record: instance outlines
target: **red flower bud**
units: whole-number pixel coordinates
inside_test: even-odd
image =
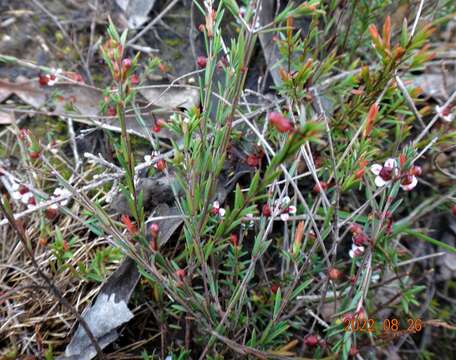
[[[238,245],[238,237],[236,233],[232,233],[230,236],[230,241],[233,245],[235,247],[239,246]]]
[[[358,354],[358,350],[355,346],[351,346],[351,347],[349,351],[349,355],[353,357],[354,357]]]
[[[316,347],[318,345],[319,341],[318,337],[315,335],[308,335],[304,340],[304,344],[307,346],[312,347]]]
[[[29,153],[30,158],[33,159],[38,159],[40,156],[40,152],[38,151],[33,151]]]
[[[399,163],[401,167],[404,166],[407,160],[407,158],[405,154],[400,154],[399,159]]]
[[[158,67],[159,67],[160,72],[165,73],[167,72],[167,65],[163,63],[160,63]]]
[[[203,56],[198,56],[197,61],[197,63],[198,67],[202,69],[206,67],[207,63],[207,58]]]
[[[164,159],[160,159],[160,161],[159,159],[155,165],[155,167],[158,171],[163,172],[166,167],[166,161]]]
[[[153,126],[153,131],[157,133],[161,131],[162,125],[163,127],[166,123],[166,121],[164,119],[160,118],[155,122],[154,128]]]
[[[122,215],[121,218],[122,223],[124,224],[127,229],[128,232],[133,235],[137,233],[138,231],[135,224],[133,224],[128,215]]]
[[[159,230],[159,225],[156,223],[152,223],[154,224],[151,224],[150,228],[150,232],[152,237],[155,238],[158,236]]]
[[[176,275],[179,279],[179,280],[183,282],[186,275],[186,271],[183,269],[179,269],[176,271]]]
[[[355,172],[355,178],[359,180],[360,179],[364,176],[365,172],[365,167],[363,167],[359,169]]]
[[[125,58],[124,60],[123,58],[122,65],[122,71],[125,72],[129,70],[131,68],[132,64],[131,60],[129,58]]]
[[[130,78],[131,84],[135,86],[136,85],[138,85],[140,81],[139,82],[139,78],[136,74],[132,74]]]
[[[280,113],[278,112],[271,112],[269,115],[269,121],[278,131],[283,133],[290,132],[295,130],[293,126],[287,118]]]
[[[280,287],[278,284],[274,283],[272,285],[271,283],[270,291],[271,289],[271,293],[276,294]]]
[[[113,106],[109,106],[106,113],[109,116],[116,116],[117,112],[115,107]]]
[[[356,312],[357,319],[361,321],[365,321],[367,319],[367,315],[365,310],[362,307],[360,310]]]
[[[43,74],[40,74],[38,77],[38,79],[40,86],[44,86],[48,85],[49,80],[50,80],[48,76]]]
[[[452,208],[452,213],[455,217],[456,215],[456,204],[454,204]]]
[[[246,160],[247,165],[251,166],[252,167],[257,167],[258,165],[258,157],[255,155],[249,155]]]
[[[34,205],[36,205],[36,201],[34,196],[33,196],[31,197],[30,197],[28,201],[28,205],[36,206]]]
[[[272,213],[272,212],[269,205],[266,203],[265,203],[262,208],[262,215],[266,217],[270,217]]]
[[[70,248],[69,244],[65,239],[63,242],[63,249],[64,251],[68,251]]]
[[[354,223],[352,225],[351,223],[349,230],[353,233],[351,234],[356,235],[362,233],[363,231],[362,227],[358,224]]]
[[[351,313],[347,313],[343,315],[342,322],[349,322],[353,320],[354,320],[354,315]]]

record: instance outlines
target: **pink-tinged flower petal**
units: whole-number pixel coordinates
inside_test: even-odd
[[[382,166],[379,164],[373,164],[370,168],[371,172],[375,175],[379,175],[381,170],[382,170]]]
[[[412,180],[409,184],[403,185],[402,184],[400,185],[403,190],[406,191],[410,191],[416,186],[418,182],[416,177],[414,176],[412,176]]]
[[[378,176],[376,176],[375,181],[376,186],[379,187],[385,186],[388,182],[383,179],[382,177]]]
[[[437,113],[441,119],[447,122],[452,122],[453,118],[453,113],[452,115],[451,110],[445,108],[437,105],[435,109]]]
[[[287,213],[282,213],[280,216],[281,220],[284,221],[288,221],[289,217],[289,214]]]
[[[220,205],[218,201],[214,201],[212,206],[214,207],[212,208],[219,209],[220,207]]]
[[[23,194],[21,198],[21,202],[26,205],[27,205],[31,197],[32,199],[33,195],[31,192],[26,192],[28,193]]]
[[[394,158],[390,158],[386,160],[384,166],[392,169],[397,167],[397,162]]]
[[[349,252],[349,256],[352,258],[355,257],[360,256],[364,253],[364,249],[365,250],[363,246],[357,246],[353,244],[352,243],[352,248]]]
[[[290,206],[288,209],[288,213],[293,215],[294,214],[295,214],[297,210],[295,206]]]
[[[18,200],[20,200],[22,198],[22,194],[18,191],[14,191],[12,194],[13,199]]]

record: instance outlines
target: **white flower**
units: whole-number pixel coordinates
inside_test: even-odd
[[[24,193],[20,199],[23,204],[28,205],[30,199],[34,197],[32,193],[31,192],[27,192],[25,193]]]
[[[144,159],[147,165],[151,165],[152,163],[152,156],[150,155],[146,155],[145,154]]]
[[[287,213],[282,213],[280,216],[281,220],[285,222],[289,220],[289,214]]]
[[[49,208],[55,210],[59,209],[58,208],[58,204],[56,203],[54,203],[50,205]]]
[[[251,228],[254,226],[254,218],[252,213],[247,213],[245,217],[246,223],[242,223],[242,227],[246,227]]]
[[[223,218],[226,212],[225,209],[220,207],[220,205],[219,201],[214,201],[212,205],[212,212],[214,215],[218,215]]]
[[[64,188],[56,188],[54,191],[54,195],[56,196],[52,196],[52,198],[59,197],[66,197],[72,194],[71,193],[71,192]],[[59,202],[60,206],[66,206],[68,203],[68,198],[66,198]]]
[[[390,183],[393,177],[397,175],[398,172],[396,159],[390,158],[385,161],[383,166],[379,164],[373,164],[370,169],[372,173],[376,175],[375,181],[376,187],[381,187],[386,185]]]
[[[452,112],[450,107],[445,107],[437,105],[435,109],[439,117],[443,120],[447,122],[452,122],[454,118],[454,116]]]
[[[289,204],[291,200],[289,196],[286,196],[282,198],[281,204],[284,206],[288,205]]]
[[[60,75],[62,73],[62,69],[54,69],[53,71],[52,69],[51,75],[48,76],[49,79],[47,83],[48,86],[52,86],[56,84],[58,81],[59,80],[58,75]]]
[[[380,279],[380,274],[378,273],[374,273],[373,275],[372,273],[371,280],[374,283],[378,283],[378,282]]]
[[[352,248],[349,252],[349,255],[351,258],[361,256],[364,252],[365,248],[362,246],[357,246],[354,244],[352,244]]]
[[[288,209],[288,213],[292,215],[296,214],[297,210],[295,206],[290,206]]]
[[[22,194],[18,191],[14,191],[12,194],[13,199],[18,201],[22,198]]]

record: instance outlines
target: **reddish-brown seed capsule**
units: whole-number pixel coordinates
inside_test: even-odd
[[[44,86],[48,85],[49,81],[50,80],[48,76],[43,74],[40,74],[38,78],[38,79],[40,86]]]
[[[56,218],[58,214],[57,209],[50,207],[46,209],[45,214],[46,219],[50,220],[50,221]]]
[[[318,337],[315,335],[309,335],[304,339],[304,343],[306,346],[313,347],[314,347],[318,345],[319,341]]]
[[[266,203],[265,203],[262,208],[262,215],[266,217],[270,217],[272,213],[271,210],[270,206]]]
[[[320,181],[320,184],[315,184],[315,186],[313,188],[313,192],[318,193],[320,193],[323,189],[325,192],[328,188],[328,184],[326,182],[322,181]]]
[[[343,275],[342,271],[334,267],[333,267],[329,269],[328,274],[329,279],[333,280],[331,281],[336,281],[341,279]]]
[[[272,283],[270,289],[271,289],[271,293],[276,294],[280,287],[277,283]]]
[[[22,195],[23,195],[28,192],[30,191],[28,187],[25,185],[21,184],[18,189],[18,192]]]
[[[33,151],[29,153],[30,158],[33,159],[38,159],[40,156],[40,152],[38,151]]]
[[[198,56],[197,60],[197,64],[200,69],[202,69],[206,67],[207,63],[207,58],[203,56]]]

